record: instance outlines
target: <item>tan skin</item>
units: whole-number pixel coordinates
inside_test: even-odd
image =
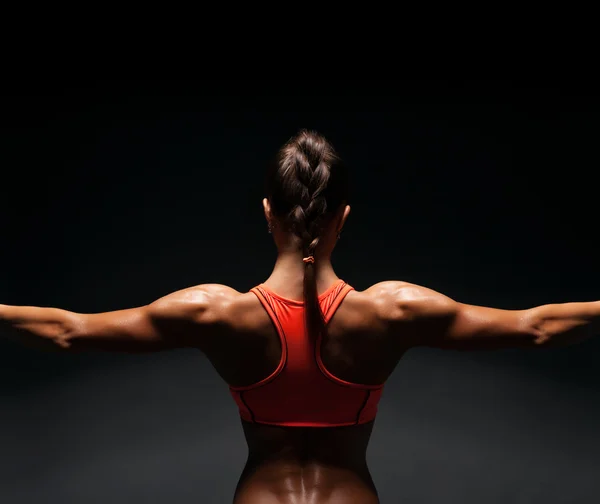
[[[385,281],[362,291],[350,291],[330,322],[321,350],[323,361],[330,372],[345,380],[365,384],[380,384],[387,379],[408,349],[419,346],[466,350],[517,347],[546,347],[577,342],[597,333],[600,316],[600,302],[551,304],[524,310],[506,310],[463,304],[427,288],[401,281]],[[96,314],[81,314],[59,309],[0,305],[0,334],[14,337],[23,342],[64,351],[95,350],[141,352],[185,347],[196,348],[205,354],[217,372],[229,385],[242,386],[254,383],[272,373],[281,358],[281,343],[271,321],[253,293],[241,293],[224,285],[204,284],[174,292],[148,305],[136,308]],[[247,462],[236,489],[234,504],[375,504],[379,502],[366,462],[366,451],[374,422],[358,426],[335,428],[290,428],[251,424],[242,421],[248,447]],[[264,284],[283,297],[302,300],[304,264],[297,238],[287,234],[264,199],[265,216],[272,227],[278,255],[274,269]],[[343,206],[329,222],[316,253],[317,290],[321,294],[338,279],[329,260],[337,238],[350,212],[350,206]]]

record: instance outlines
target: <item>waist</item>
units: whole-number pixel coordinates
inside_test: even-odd
[[[306,502],[324,504],[339,502],[350,504],[378,504],[377,493],[366,462],[366,452],[375,421],[346,427],[328,427],[322,428],[273,426],[249,422],[242,419],[242,425],[248,447],[248,459],[236,490],[235,504]]]
[[[249,457],[236,489],[234,504],[250,504],[259,503],[286,504],[290,502],[324,504],[344,502],[346,504],[379,504],[377,491],[365,461],[353,467],[346,460],[345,467],[328,464],[317,461],[301,462],[290,457],[276,460],[259,460]]]

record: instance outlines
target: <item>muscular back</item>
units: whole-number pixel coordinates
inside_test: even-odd
[[[324,364],[330,372],[343,380],[371,385],[381,384],[387,380],[405,350],[401,338],[391,332],[389,317],[393,312],[393,289],[388,285],[378,284],[365,291],[352,291],[348,293],[330,321],[326,337],[322,340],[321,353]],[[218,373],[231,386],[248,386],[268,376],[276,369],[281,357],[281,342],[271,320],[254,294],[250,293],[241,293],[231,290],[223,316],[227,319],[204,352]]]
[[[315,428],[289,428],[248,423],[241,420],[248,447],[248,461],[238,487],[238,502],[259,502],[257,497],[262,491],[281,496],[294,488],[303,489],[313,487],[320,492],[318,502],[330,502],[325,497],[339,494],[340,502],[377,503],[375,489],[366,464],[366,452],[374,422],[351,427]],[[393,371],[404,350],[399,343],[400,339],[392,337],[385,317],[390,289],[380,285],[362,292],[349,291],[328,324],[328,331],[321,345],[321,357],[326,368],[337,377],[350,382],[374,385],[384,383]],[[281,358],[281,342],[273,323],[254,294],[232,291],[221,315],[227,319],[204,352],[217,372],[229,386],[250,386],[268,376],[277,368]]]

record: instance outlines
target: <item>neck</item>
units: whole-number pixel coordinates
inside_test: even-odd
[[[271,274],[264,284],[286,297],[301,299],[303,291],[304,272],[306,267],[303,261],[302,251],[280,251]],[[330,256],[315,256],[315,261],[312,267],[316,268],[317,291],[322,292],[337,280],[338,278],[334,271],[331,263]]]

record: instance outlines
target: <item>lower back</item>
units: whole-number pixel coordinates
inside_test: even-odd
[[[303,462],[295,461],[288,459],[265,461],[260,464],[249,459],[237,485],[233,504],[379,504],[378,495],[367,466],[352,468],[338,466],[316,462]]]
[[[235,504],[301,503],[322,504],[378,504],[377,493],[366,463],[366,451],[374,422],[350,427],[318,428],[290,428],[253,424],[242,421],[249,450],[247,463],[241,476],[236,493]]]

